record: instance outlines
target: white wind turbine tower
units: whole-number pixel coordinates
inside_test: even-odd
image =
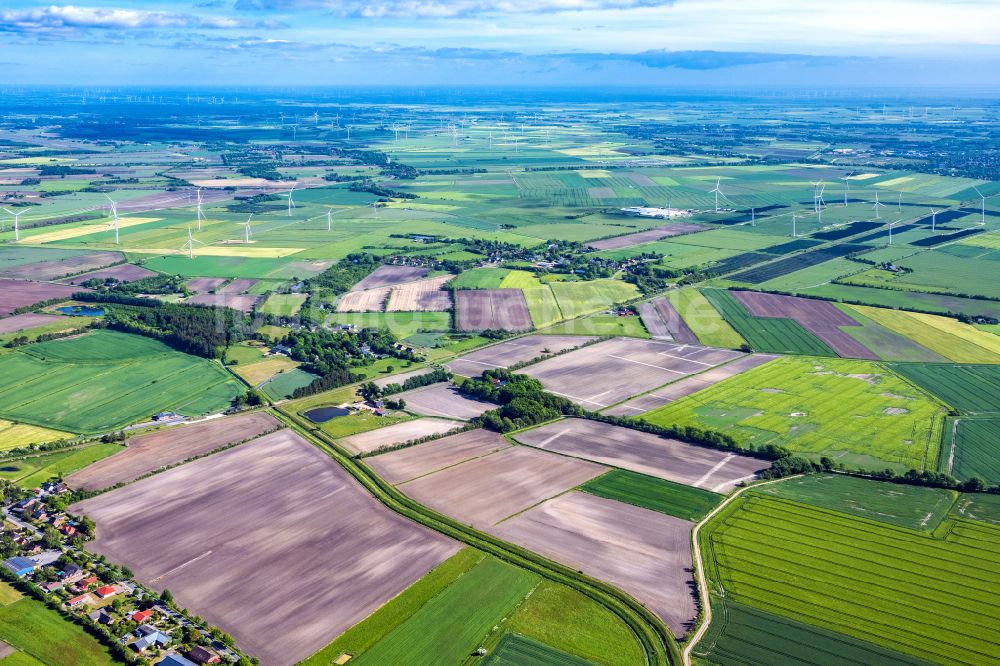
[[[879,195],[876,189],[875,196],[875,202],[873,208],[875,212],[875,219],[880,219],[880,215],[879,210],[880,207],[884,207],[886,205],[879,201]]]
[[[814,193],[814,204],[818,219],[818,223],[822,225],[822,211],[826,204],[823,198],[823,194],[825,190],[825,184],[818,183],[819,187]]]
[[[793,237],[797,237],[797,232],[796,225],[798,217],[798,215],[797,214],[793,212],[792,217],[792,235]]]
[[[292,215],[292,210],[295,206],[293,198],[293,193],[298,183],[293,183],[289,191],[286,195],[288,199],[288,210],[287,215],[290,216]]]
[[[844,183],[844,206],[847,207],[848,203],[848,197],[850,189],[849,185],[850,179],[854,172],[852,172],[840,178]]]
[[[201,231],[201,225],[203,217],[202,206],[203,201],[201,192],[203,191],[199,188],[197,191],[197,205],[196,209],[197,217],[197,227],[198,231]]]
[[[28,210],[24,209],[15,213],[15,212],[7,208],[2,209],[9,214],[14,218],[14,228],[15,242],[19,240],[19,216]]]
[[[898,193],[897,206],[897,213],[901,215],[901,203],[902,193],[900,192]]]
[[[716,186],[708,193],[714,193],[715,197],[715,212],[718,213],[719,211],[719,196],[721,193],[721,187],[720,189],[721,181],[721,177],[718,177]]]
[[[204,243],[195,239],[194,239],[190,225],[188,225],[188,240],[181,248],[182,251],[187,250],[189,258],[192,259],[194,258],[193,253],[193,248],[195,243],[204,245]]]
[[[975,187],[973,187],[974,191],[980,196],[981,200],[981,220],[980,225],[986,225],[985,214],[985,203],[986,197]]]
[[[934,209],[931,210],[932,216],[932,233],[936,233],[936,217],[937,211]]]
[[[250,244],[251,227],[250,223],[254,214],[251,213],[248,218],[247,222],[240,225],[244,227],[244,240],[245,244]]]
[[[892,231],[895,225],[901,224],[901,220],[888,224],[888,244],[892,246]]]
[[[374,200],[371,204],[371,205],[373,209],[374,217],[377,218],[378,216],[378,212],[377,214],[378,208],[378,202]]]
[[[754,227],[756,226],[755,209],[753,206],[751,209],[751,226]]]
[[[109,225],[109,229],[113,226],[115,230],[115,245],[119,244],[119,220],[116,203],[109,195],[104,194],[111,204],[111,212],[113,216],[113,220]]]

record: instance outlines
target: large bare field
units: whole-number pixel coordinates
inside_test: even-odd
[[[697,392],[730,377],[737,375],[764,364],[778,357],[774,355],[760,354],[752,354],[713,368],[701,373],[689,376],[673,383],[604,410],[603,414],[622,416],[636,416]]]
[[[592,337],[580,336],[532,335],[509,340],[466,354],[444,364],[449,371],[464,376],[478,376],[486,369],[504,368],[533,359],[542,355],[553,354],[573,349],[595,339]]]
[[[186,285],[189,290],[203,294],[213,291],[221,285],[226,282],[225,278],[198,277],[187,281]]]
[[[54,323],[63,322],[67,322],[67,329],[72,327],[69,323],[70,317],[65,316],[31,313],[24,313],[1,319],[0,320],[0,334],[6,334]]]
[[[121,282],[132,282],[157,275],[157,273],[137,265],[131,264],[120,264],[111,267],[65,279],[62,281],[69,284],[78,285],[86,281],[93,279],[105,279],[112,278]]]
[[[216,289],[216,292],[220,294],[240,294],[245,292],[255,285],[258,281],[255,279],[249,279],[242,278],[232,280],[230,283],[222,287]]]
[[[157,590],[170,589],[178,603],[234,636],[238,644],[267,666],[289,666],[307,657],[371,613],[458,550],[458,544],[388,511],[329,457],[287,429],[74,505],[71,510],[91,517],[97,524],[97,538],[86,547],[132,569],[140,581]]]
[[[440,383],[399,394],[395,397],[405,399],[407,410],[423,415],[466,420],[476,417],[490,410],[499,406],[489,402],[470,399],[462,395],[453,387],[449,384]]]
[[[10,278],[46,281],[52,280],[75,274],[96,270],[124,261],[124,255],[118,252],[108,252],[100,251],[75,255],[59,260],[45,261],[21,265],[4,270],[0,276]]]
[[[378,377],[370,380],[375,384],[381,388],[393,383],[402,385],[407,379],[424,375],[434,371],[434,368],[426,367],[417,370],[386,376]]]
[[[336,308],[337,312],[383,312],[390,292],[390,287],[381,287],[365,290],[348,292],[340,296]]]
[[[208,305],[216,307],[224,307],[240,311],[246,313],[251,313],[261,297],[256,295],[225,293],[200,293],[185,300],[184,303]]]
[[[408,266],[383,265],[378,268],[353,286],[351,291],[358,291],[401,284],[418,280],[425,277],[429,272],[428,268]]]
[[[501,330],[517,332],[530,330],[533,326],[523,293],[520,289],[478,289],[456,291],[456,328],[461,331]]]
[[[443,289],[444,284],[453,279],[454,275],[446,275],[398,285],[392,288],[386,308],[387,311],[446,311],[452,307],[451,292]]]
[[[548,390],[568,398],[588,409],[595,410],[620,402],[628,398],[741,356],[740,352],[690,345],[679,345],[662,341],[615,338],[579,349],[525,368],[521,372],[540,380]]]
[[[621,468],[716,492],[728,492],[736,487],[737,482],[750,480],[760,471],[770,466],[766,461],[690,444],[652,434],[600,422],[570,418],[517,434],[516,439],[521,443],[541,449]]]
[[[546,452],[528,447],[514,446],[449,467],[400,485],[400,490],[419,502],[478,528],[488,527],[537,503],[573,488],[607,471],[606,467],[589,462]]]
[[[130,438],[127,442],[127,448],[116,454],[98,461],[68,476],[66,482],[72,489],[98,490],[110,487],[118,483],[132,480],[166,466],[181,462],[276,429],[282,424],[271,415],[261,412],[256,412],[171,427],[167,429]]]
[[[415,446],[376,456],[367,460],[368,464],[383,478],[391,483],[398,484],[476,458],[507,448],[512,444],[498,433],[482,429],[477,429],[460,433]]]
[[[691,571],[690,532],[693,526],[689,521],[619,502],[575,491],[543,503],[490,529],[500,537],[620,587],[657,614],[678,638],[684,635],[698,614],[693,592],[694,584]]]
[[[639,313],[643,324],[654,339],[671,340],[675,342],[698,345],[699,341],[685,321],[680,316],[670,302],[665,298],[657,298],[639,305]]]
[[[372,452],[384,446],[391,446],[433,435],[442,434],[463,426],[464,422],[452,420],[433,418],[421,418],[350,436],[338,441],[343,447],[355,454]]]
[[[676,236],[705,231],[708,227],[695,224],[685,223],[672,223],[653,228],[649,230],[591,242],[586,245],[597,250],[610,250],[623,248]]]
[[[0,316],[6,316],[11,314],[19,308],[30,306],[48,300],[60,298],[68,298],[74,293],[81,291],[83,289],[70,285],[66,285],[22,280],[0,279]]]

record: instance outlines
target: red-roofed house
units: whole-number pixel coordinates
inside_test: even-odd
[[[70,607],[75,607],[88,602],[90,598],[88,594],[84,594],[76,597],[71,598],[67,600],[66,604]]]
[[[138,611],[135,612],[131,615],[130,619],[135,622],[141,624],[145,623],[151,618],[153,613],[152,609],[146,609],[148,610]]]
[[[99,598],[107,598],[116,594],[120,591],[116,586],[110,585],[106,585],[98,588],[95,592]]]

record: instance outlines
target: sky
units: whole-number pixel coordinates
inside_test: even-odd
[[[0,0],[0,84],[147,85],[217,86],[221,85],[538,86],[736,87],[829,89],[836,88],[926,89],[947,86],[1000,89],[1000,0],[507,0],[78,0],[72,4],[18,0]]]

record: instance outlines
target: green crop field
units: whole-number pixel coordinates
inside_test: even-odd
[[[539,581],[537,576],[490,557],[480,562],[433,598],[369,649],[354,659],[358,664],[425,664],[458,663],[475,650],[501,619],[507,616]]]
[[[727,291],[714,289],[705,289],[702,293],[736,331],[757,351],[778,353],[805,354],[820,356],[837,356],[828,346],[792,319],[754,317],[749,314],[740,302]]]
[[[727,432],[746,445],[776,444],[816,459],[827,456],[849,465],[877,469],[889,464],[897,469],[936,469],[945,410],[944,406],[874,362],[839,359],[786,357],[756,368],[645,414],[643,420],[662,425],[680,424],[714,428]]]
[[[13,461],[5,461],[0,467],[0,477],[11,481],[24,488],[31,489],[54,477],[62,477],[83,468],[96,461],[119,452],[123,446],[113,443],[100,443],[81,448],[55,452],[34,456],[21,458]]]
[[[292,397],[295,390],[310,385],[318,376],[298,368],[293,368],[279,373],[263,384],[259,388],[273,400],[280,400]]]
[[[842,301],[889,308],[910,309],[946,314],[952,312],[995,317],[1000,317],[1000,302],[934,294],[881,289],[868,287],[839,284],[823,284],[795,290],[798,294]]]
[[[608,279],[583,282],[553,282],[549,285],[564,317],[571,318],[609,308],[612,304],[624,302],[638,296],[638,290],[634,285],[617,280]]]
[[[307,294],[271,294],[260,308],[260,311],[265,314],[281,317],[290,317],[296,315],[302,307],[308,296]]]
[[[510,269],[502,268],[478,268],[463,272],[451,282],[451,286],[456,289],[496,289],[501,287],[501,284],[511,272]]]
[[[882,326],[899,334],[933,351],[951,361],[962,363],[1000,363],[1000,337],[950,318],[924,314],[852,305],[851,308]]]
[[[772,666],[779,663],[783,666],[926,666],[932,663],[916,657],[891,650],[842,634],[754,608],[729,599],[714,599],[713,604],[713,620],[709,630],[694,651],[694,655],[703,659],[708,663],[724,666]]]
[[[961,493],[952,510],[952,515],[958,517],[965,518],[994,525],[1000,526],[1000,495],[979,493]]]
[[[176,351],[153,339],[107,330],[98,330],[81,336],[30,345],[0,357],[0,417],[72,432],[86,433],[112,429],[150,416],[158,411],[171,410],[194,416],[224,410],[243,389],[218,363]]]
[[[1000,483],[1000,418],[976,419],[960,418],[957,423],[953,466],[951,471],[953,476],[962,479],[977,477],[991,484]]]
[[[950,519],[932,535],[798,503],[750,493],[726,508],[701,535],[706,554],[713,563],[711,586],[716,593],[723,588],[727,599],[942,664],[1000,664],[1000,636],[994,629],[1000,621],[1000,564],[994,555],[1000,544],[1000,527],[963,519]]]
[[[489,657],[483,662],[484,666],[588,666],[591,662],[585,660],[552,648],[542,643],[511,633],[506,633],[491,653]]]
[[[539,328],[558,322],[564,318],[549,285],[540,286],[524,287],[522,289],[534,327]]]
[[[1000,367],[993,365],[898,364],[889,366],[896,372],[925,390],[935,395],[944,402],[964,414],[985,414],[1000,413]]]
[[[590,494],[623,502],[689,520],[696,521],[702,518],[723,500],[722,495],[697,488],[625,470],[613,470],[582,485],[580,489]]]
[[[540,332],[547,334],[572,335],[603,336],[621,336],[648,339],[650,335],[642,324],[641,319],[635,316],[602,315],[598,314],[559,323]]]
[[[800,502],[910,529],[928,531],[935,529],[949,512],[958,495],[953,491],[942,489],[874,481],[837,474],[816,474],[793,479],[762,487],[755,492]]]
[[[54,610],[31,598],[23,598],[0,609],[0,639],[33,657],[44,664],[66,666],[102,666],[116,663],[101,644],[80,627],[63,618]]]
[[[890,361],[919,362],[947,362],[946,358],[935,352],[930,350],[907,338],[884,327],[847,305],[837,304],[840,310],[860,324],[859,326],[844,326],[839,329],[855,339],[877,355],[880,359]]]
[[[684,288],[668,292],[667,298],[703,345],[735,349],[739,348],[746,342],[725,320],[718,311],[703,295],[700,291],[694,288]]]

